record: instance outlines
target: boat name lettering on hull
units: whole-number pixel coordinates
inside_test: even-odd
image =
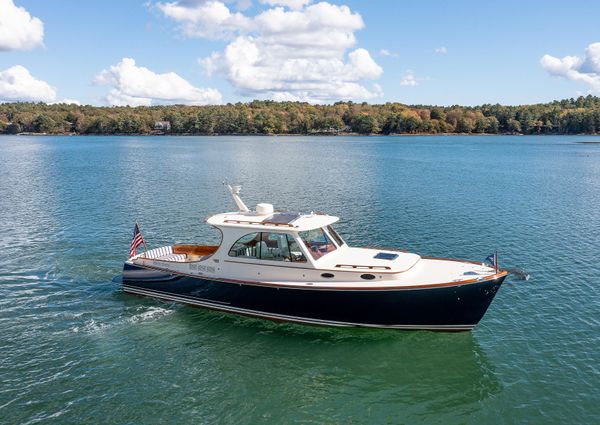
[[[194,264],[190,264],[189,267],[190,270],[196,270],[200,272],[204,272],[213,273],[215,272],[215,268],[211,266],[207,266]]]

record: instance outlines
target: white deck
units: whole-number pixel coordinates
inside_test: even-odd
[[[411,269],[421,258],[418,254],[381,249],[349,247],[345,245],[328,254],[317,261],[319,269],[323,269],[356,270],[363,270],[364,273],[369,272],[403,273]],[[381,252],[397,254],[397,258],[392,260],[378,259],[374,257]]]
[[[429,258],[422,258],[415,254],[399,252],[400,256],[391,270],[367,269],[350,269],[337,267],[336,261],[323,262],[318,268],[292,263],[285,263],[269,261],[234,261],[230,258],[211,256],[201,261],[187,262],[177,262],[139,257],[129,260],[134,264],[182,274],[210,279],[242,281],[250,283],[278,285],[289,287],[338,288],[353,289],[378,289],[445,285],[490,279],[506,273],[501,271],[497,273],[493,268],[480,264],[447,259]],[[373,249],[349,248],[351,255],[356,259],[379,251]],[[360,277],[364,274],[370,274],[376,277],[372,280],[365,280]],[[334,278],[322,278],[323,273],[332,273]],[[386,260],[377,260],[373,265]],[[344,258],[343,254],[338,258]]]

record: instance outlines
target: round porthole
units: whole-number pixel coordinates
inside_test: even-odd
[[[372,280],[376,278],[376,276],[371,274],[363,274],[362,273],[361,278],[367,280]]]
[[[333,278],[334,276],[334,274],[330,273],[323,273],[322,272],[321,277],[326,278]]]

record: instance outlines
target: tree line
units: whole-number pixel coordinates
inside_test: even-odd
[[[315,105],[298,102],[255,101],[244,103],[205,106],[167,105],[131,107],[99,107],[87,105],[30,103],[0,103],[0,133],[9,134],[27,133],[68,134],[286,134],[342,134],[346,133],[371,134],[594,134],[600,133],[600,98],[589,95],[542,104],[508,106],[487,104],[473,107],[449,106],[406,105],[399,103],[374,104],[347,102],[339,102],[329,105]]]

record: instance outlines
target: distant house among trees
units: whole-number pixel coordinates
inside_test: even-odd
[[[160,131],[167,132],[171,130],[171,123],[168,121],[155,121],[154,126],[154,130]]]

